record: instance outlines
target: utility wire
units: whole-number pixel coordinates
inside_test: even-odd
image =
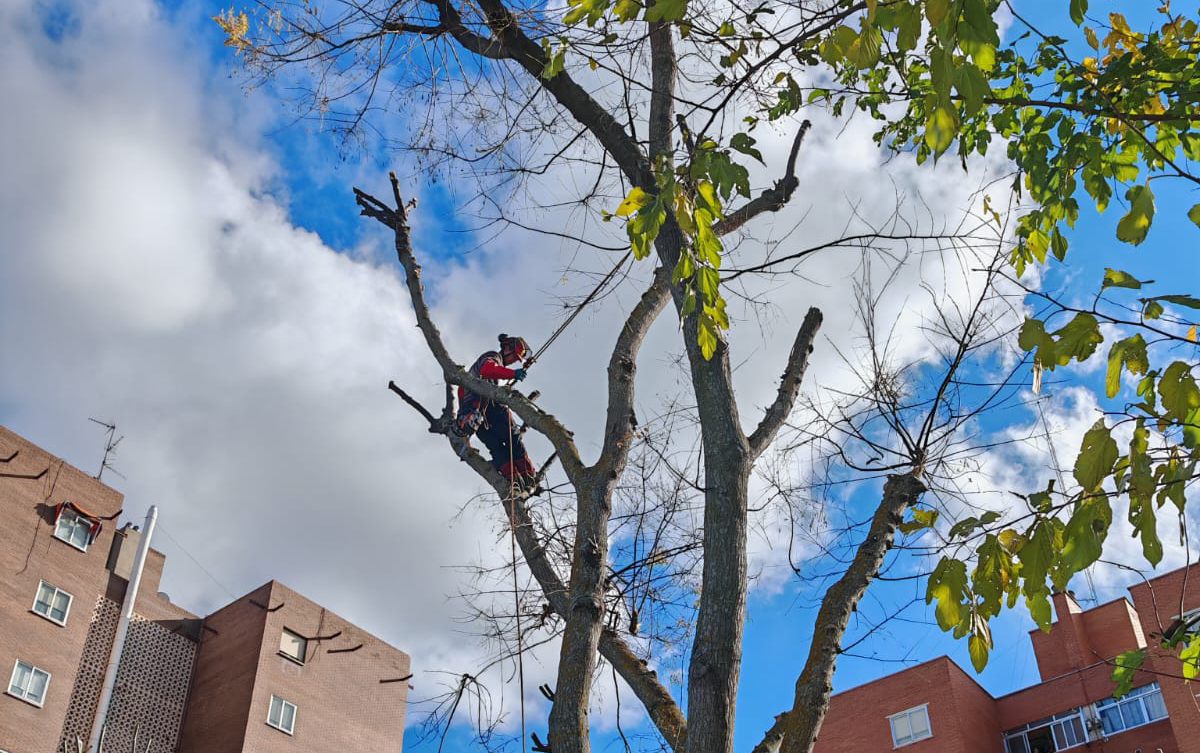
[[[166,537],[188,558],[215,584],[229,596],[231,600],[236,600],[238,597],[199,562],[199,560],[193,555],[159,522],[156,528],[167,536]]]

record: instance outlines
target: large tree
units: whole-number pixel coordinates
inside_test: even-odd
[[[815,308],[805,317],[786,356],[774,400],[747,426],[734,392],[726,294],[732,276],[785,270],[816,247],[743,262],[737,272],[722,274],[728,239],[781,209],[799,192],[796,164],[808,123],[797,120],[807,106],[828,106],[836,116],[859,110],[880,121],[878,141],[925,161],[958,145],[961,160],[1004,142],[1028,197],[1013,236],[989,203],[981,226],[991,227],[1017,271],[1068,250],[1062,227],[1080,216],[1076,182],[1103,208],[1116,188],[1128,186],[1128,210],[1117,233],[1134,244],[1144,239],[1155,211],[1148,177],[1196,181],[1188,161],[1198,158],[1196,23],[1165,10],[1153,29],[1137,33],[1115,14],[1101,31],[1078,0],[1049,32],[995,0],[780,0],[749,8],[674,0],[569,0],[566,12],[496,0],[367,0],[326,4],[267,2],[250,15],[234,10],[218,19],[251,70],[309,87],[309,103],[321,120],[373,149],[399,145],[425,164],[475,178],[480,196],[564,165],[589,176],[590,189],[570,198],[590,213],[624,224],[634,257],[652,260],[654,273],[616,335],[608,366],[606,423],[600,451],[591,463],[582,456],[570,430],[526,395],[473,378],[444,344],[425,297],[400,184],[386,202],[359,191],[361,210],[391,230],[419,326],[446,380],[504,404],[549,441],[574,493],[568,551],[557,557],[547,526],[481,456],[449,433],[450,392],[439,416],[396,388],[500,496],[524,558],[562,632],[547,746],[555,753],[589,751],[588,697],[602,656],[636,693],[665,744],[679,753],[731,752],[748,591],[747,548],[751,473],[793,413],[822,316]],[[614,496],[638,438],[633,394],[640,347],[651,325],[668,305],[678,318],[701,447],[702,526],[698,541],[700,579],[687,671],[686,715],[632,642],[613,627],[611,530]],[[849,441],[889,454],[888,475],[869,521],[821,603],[794,694],[761,744],[791,752],[812,750],[821,725],[848,622],[904,525],[912,534],[938,523],[928,509],[904,521],[923,496],[951,436],[995,398],[982,395],[973,407],[948,407],[960,395],[958,369],[971,354],[1001,336],[983,293],[954,320],[943,317],[944,360],[924,399],[907,403],[894,371],[877,358],[857,408],[834,419]],[[1042,624],[1048,590],[1096,560],[1109,521],[1097,507],[1098,490],[1116,467],[1116,459],[1076,472],[1081,488],[1056,502],[1037,501],[1032,529],[1001,529],[1000,515],[968,519],[949,533],[968,542],[939,563],[929,583],[940,625],[968,638],[978,664],[992,646],[987,621],[1021,592]],[[1180,488],[1193,476],[1196,452],[1193,360],[1171,371],[1170,412],[1160,417],[1180,433],[1176,452],[1147,487]],[[1089,355],[1097,338],[1094,316],[1052,333],[1027,324],[1021,337],[1043,369]],[[752,193],[747,165],[763,158],[757,138],[769,127],[793,129],[792,146],[768,189]],[[910,229],[864,228],[857,240],[923,235]],[[1000,12],[1016,19],[1015,41],[1002,45],[997,23]],[[1068,35],[1099,50],[1078,61]],[[387,124],[387,113],[402,106],[408,115],[401,128]],[[864,427],[869,415],[883,418],[884,435]],[[1121,362],[1145,373],[1139,351]],[[496,201],[501,222],[521,222]]]

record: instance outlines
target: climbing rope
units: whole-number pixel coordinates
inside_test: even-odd
[[[517,566],[516,524],[515,517],[516,493],[516,475],[514,450],[513,419],[512,414],[505,408],[507,414],[510,477],[508,505],[506,509],[510,525],[510,545],[512,565],[512,584],[516,633],[521,729],[521,751],[525,753],[527,735],[526,726],[524,668],[523,670],[523,634],[521,621]]]
[[[525,700],[525,682],[523,662],[523,631],[520,610],[520,598],[517,565],[516,523],[514,514],[517,490],[515,460],[513,423],[511,411],[507,414],[510,480],[506,511],[510,526],[510,543],[514,615],[516,630],[518,678],[520,700],[521,746],[522,753],[527,750],[527,738]],[[533,365],[612,280],[623,265],[630,259],[632,252],[627,252],[601,280],[598,284],[559,326],[533,355],[524,361],[523,368],[528,369]]]
[[[554,332],[534,355],[525,361],[525,369],[533,365],[550,346],[566,329],[582,311],[608,284],[624,264],[630,259],[632,252],[627,252],[613,267],[593,290],[574,310]]]

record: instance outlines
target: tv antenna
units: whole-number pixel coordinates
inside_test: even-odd
[[[97,424],[106,429],[105,449],[99,470],[95,477],[99,481],[106,469],[111,471],[122,478],[126,478],[120,472],[116,470],[110,462],[110,457],[114,454],[117,447],[124,438],[124,436],[116,436],[117,426],[113,423],[109,423],[95,418],[89,417],[89,421]]]

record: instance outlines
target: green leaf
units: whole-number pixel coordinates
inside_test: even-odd
[[[1062,550],[1060,554],[1060,563],[1072,574],[1080,572],[1096,562],[1102,554],[1102,548],[1112,521],[1111,505],[1105,495],[1087,497],[1077,503],[1074,511],[1064,530]]]
[[[1200,406],[1200,390],[1190,372],[1190,366],[1183,361],[1175,361],[1166,368],[1158,382],[1158,391],[1162,398],[1161,402],[1170,419],[1182,421],[1194,410]]]
[[[1117,236],[1120,240],[1137,246],[1144,241],[1151,225],[1155,212],[1155,202],[1154,195],[1148,184],[1132,186],[1127,192],[1126,197],[1130,204],[1129,212],[1118,222],[1117,231]]]
[[[1200,674],[1200,634],[1193,634],[1190,641],[1183,649],[1180,653],[1180,659],[1182,663],[1182,673],[1185,678],[1189,680],[1195,680]]]
[[[745,133],[738,132],[732,137],[730,142],[730,146],[737,151],[752,157],[762,163],[763,159],[762,153],[754,146],[757,140]]]
[[[1146,345],[1142,335],[1138,334],[1114,343],[1109,353],[1106,383],[1106,396],[1113,399],[1120,390],[1120,381],[1123,368],[1136,375],[1145,374],[1149,368],[1149,364]]]
[[[979,613],[985,617],[999,615],[1004,594],[1013,590],[1015,586],[1015,574],[1011,554],[1001,542],[998,536],[989,534],[978,549],[976,568],[972,575],[972,587],[975,594],[979,599],[978,606]]]
[[[1069,12],[1071,20],[1078,26],[1082,24],[1085,19],[1085,15],[1088,7],[1088,0],[1070,0]]]
[[[935,156],[944,153],[953,142],[956,136],[958,127],[958,115],[954,109],[943,104],[937,106],[931,111],[927,120],[924,140],[927,146],[934,152]]]
[[[951,4],[951,0],[928,0],[925,4],[925,10],[926,18],[930,21],[931,26],[936,27],[940,25],[948,14]]]
[[[1130,504],[1128,514],[1128,518],[1136,534],[1140,534],[1144,556],[1153,567],[1161,561],[1163,554],[1162,544],[1157,534],[1157,524],[1153,499],[1156,484],[1151,468],[1151,461],[1147,453],[1149,433],[1139,418],[1131,440],[1129,456],[1130,468],[1128,488]]]
[[[564,25],[574,25],[586,18],[589,27],[593,27],[602,17],[608,6],[608,0],[568,0],[568,6],[572,9],[563,16]]]
[[[1187,214],[1188,217],[1195,225],[1200,226],[1200,203],[1198,203],[1190,208]]]
[[[701,315],[698,320],[698,344],[705,360],[711,359],[716,349],[718,343],[716,323],[712,318],[706,315]]]
[[[920,530],[932,528],[935,524],[939,514],[937,510],[932,510],[920,508],[913,508],[912,511],[913,516],[912,520],[903,522],[899,525],[899,529],[906,534],[910,534]]]
[[[638,0],[618,0],[613,9],[614,16],[621,22],[627,22],[636,19],[643,6]]]
[[[951,631],[961,624],[966,613],[963,603],[966,596],[967,582],[966,565],[961,561],[943,557],[930,575],[927,587],[926,604],[936,601],[935,616],[939,626],[944,631]]]
[[[987,641],[979,635],[973,634],[968,641],[968,650],[972,664],[977,673],[982,672],[988,663],[989,653],[989,646]]]
[[[709,220],[703,223],[703,227],[711,227],[713,223],[712,220],[721,215],[722,211],[722,205],[720,200],[717,195],[716,190],[712,183],[708,181],[702,180],[696,183],[697,193],[704,203],[708,208],[708,215],[694,218],[694,220],[699,228],[703,219]]]
[[[650,22],[663,21],[681,21],[685,17],[688,7],[688,0],[655,0],[654,4],[646,8],[645,20]]]
[[[556,47],[552,46],[549,38],[542,38],[542,47],[547,59],[545,64],[541,72],[540,77],[547,80],[552,79],[564,70],[565,64],[565,53],[567,48],[567,44],[564,40]]]
[[[1074,466],[1074,477],[1086,493],[1094,493],[1100,490],[1103,482],[1112,472],[1119,454],[1116,443],[1112,438],[1110,432],[1103,419],[1099,419],[1085,434],[1080,451]]]
[[[1157,297],[1155,300],[1162,301],[1195,309],[1200,309],[1200,299],[1191,296],[1183,295],[1165,295]]]
[[[1102,288],[1116,287],[1134,289],[1140,289],[1145,283],[1154,281],[1141,281],[1126,272],[1110,268],[1106,268]]]
[[[863,69],[871,68],[879,61],[882,42],[882,35],[878,28],[867,23],[864,18],[860,32],[853,41],[844,48],[844,55],[846,60],[858,68]]]
[[[1055,350],[1059,365],[1066,365],[1073,358],[1081,363],[1091,356],[1103,340],[1097,320],[1089,313],[1079,313],[1064,327],[1052,334],[1057,338]]]
[[[1117,684],[1113,695],[1117,698],[1123,697],[1130,691],[1136,674],[1145,661],[1146,655],[1146,649],[1137,649],[1120,653],[1114,660],[1114,669],[1110,678]]]
[[[963,64],[955,70],[955,88],[963,99],[964,107],[964,113],[968,116],[974,115],[982,109],[984,100],[991,92],[986,78],[981,70],[973,64]]]

